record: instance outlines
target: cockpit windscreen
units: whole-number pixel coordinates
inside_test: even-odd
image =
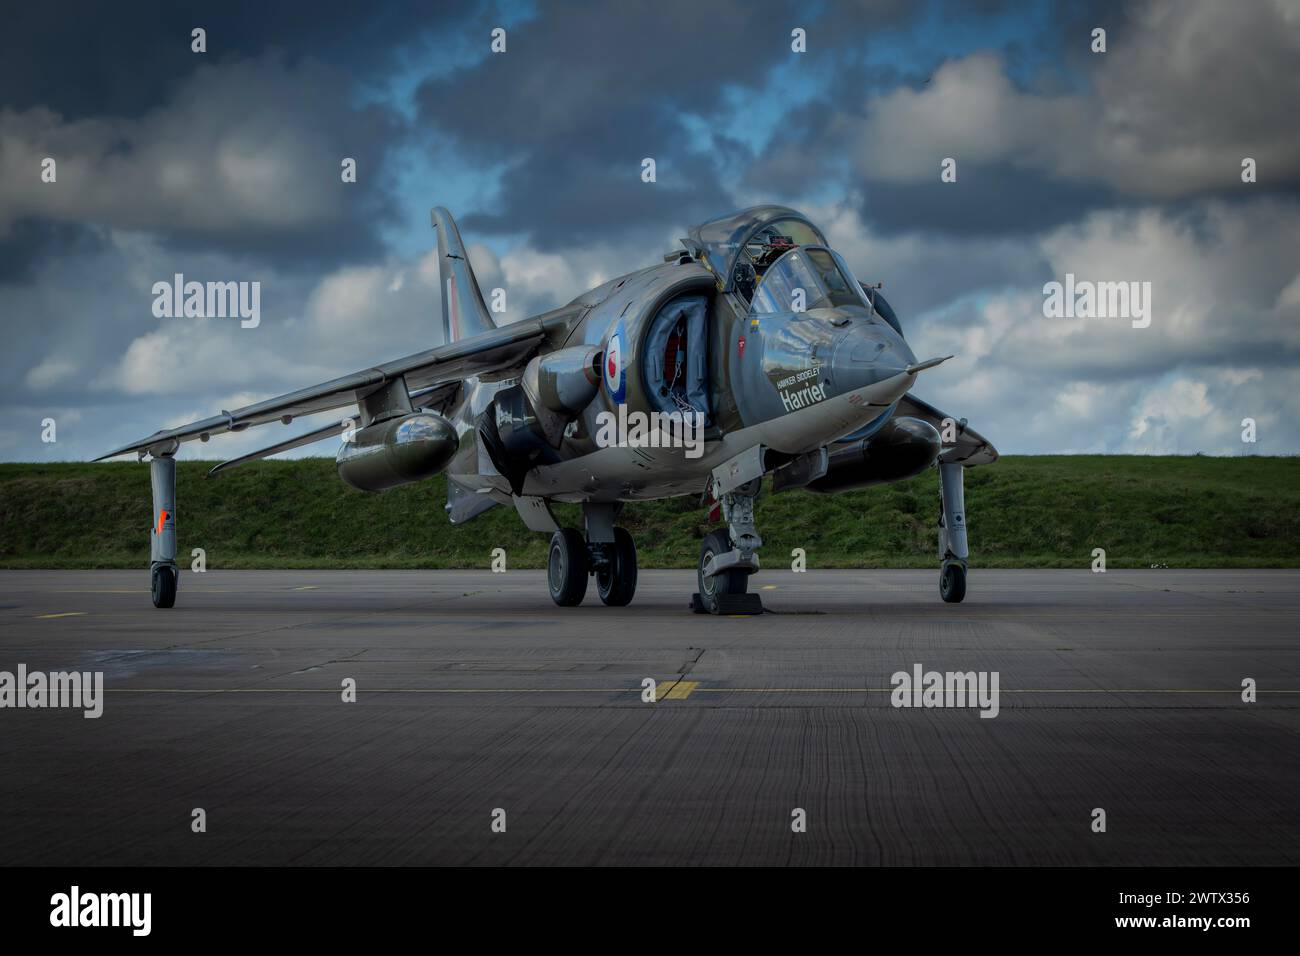
[[[862,305],[863,301],[854,281],[844,274],[829,251],[819,248],[797,248],[786,252],[766,269],[757,287],[752,304],[753,311],[760,313],[778,313],[848,305]]]

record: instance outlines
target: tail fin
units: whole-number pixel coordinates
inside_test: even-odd
[[[438,234],[438,248],[442,294],[442,309],[444,332],[444,340],[447,344],[492,330],[497,326],[486,306],[454,220],[448,210],[442,207],[432,209],[432,223]]]

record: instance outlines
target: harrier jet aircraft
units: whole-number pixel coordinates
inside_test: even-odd
[[[496,505],[514,506],[527,528],[551,534],[547,575],[551,597],[561,607],[580,604],[593,575],[601,602],[618,607],[632,601],[638,577],[634,539],[617,521],[626,501],[702,495],[722,525],[705,537],[698,557],[695,611],[752,613],[762,609],[747,583],[759,567],[755,504],[766,476],[774,493],[798,487],[825,494],[905,479],[937,465],[941,487],[938,529],[941,597],[955,603],[965,596],[968,558],[962,469],[996,460],[997,452],[983,436],[909,393],[919,374],[947,357],[917,361],[879,287],[861,284],[815,224],[793,209],[766,204],[699,225],[659,264],[612,279],[556,310],[504,325],[487,308],[454,220],[445,208],[435,208],[445,344],[429,350],[153,435],[102,457],[133,453],[150,458],[153,495],[151,562],[153,603],[171,608],[177,594],[175,456],[182,442],[344,408],[352,415],[221,464],[210,473],[342,435],[336,463],[341,479],[357,489],[379,491],[447,472],[449,520],[460,525]],[[581,504],[583,528],[560,527],[551,509],[555,501]]]

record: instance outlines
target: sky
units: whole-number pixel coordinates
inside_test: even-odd
[[[956,355],[917,383],[916,394],[976,427],[1004,453],[1298,454],[1300,441],[1300,0],[1148,0],[1134,3],[691,0],[597,2],[210,4],[143,2],[22,4],[8,12],[0,59],[0,460],[86,460],[151,433],[437,345],[443,338],[429,208],[444,204],[456,216],[482,286],[503,289],[512,321],[555,307],[604,280],[660,261],[692,225],[762,201],[792,205],[818,222],[861,280],[881,283],[917,356]],[[259,282],[261,322],[155,315],[155,282]],[[1046,285],[1075,281],[1137,283],[1150,292],[1148,317],[1048,315]],[[184,446],[179,457],[229,458],[285,437],[278,425]],[[356,182],[343,182],[342,160],[356,160]],[[642,181],[643,158],[655,159],[655,182]],[[1256,442],[1243,442],[1243,419],[1253,419]],[[194,51],[193,29],[204,29],[205,50]],[[320,444],[298,454],[333,454]]]

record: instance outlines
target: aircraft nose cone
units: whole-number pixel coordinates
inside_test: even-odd
[[[855,322],[836,345],[832,360],[832,373],[839,392],[868,386],[900,374],[910,365],[916,363],[916,357],[904,339],[884,322]]]

